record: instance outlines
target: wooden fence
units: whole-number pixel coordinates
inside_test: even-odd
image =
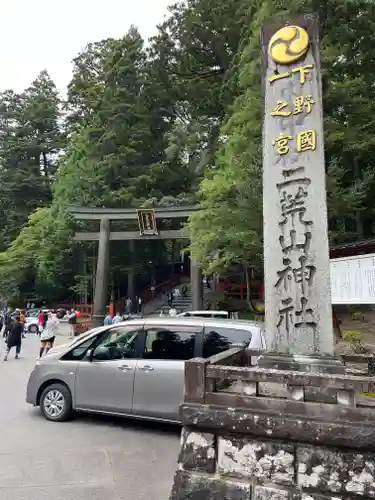
[[[170,279],[155,286],[155,290],[152,292],[151,290],[147,290],[141,293],[143,301],[143,306],[158,296],[162,295],[175,286],[181,283],[181,277],[178,275],[173,275]],[[79,335],[91,329],[92,327],[92,322],[91,318],[92,310],[92,305],[76,305],[77,309],[80,310],[82,317],[78,321],[76,327],[76,334]],[[124,309],[124,305],[121,301],[117,301],[115,306],[115,310],[118,311]]]

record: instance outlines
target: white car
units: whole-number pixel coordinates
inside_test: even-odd
[[[230,315],[228,311],[218,310],[198,310],[194,311],[186,311],[177,315],[177,317],[197,317],[206,318],[229,319]]]
[[[34,315],[35,314],[27,316],[26,314],[25,323],[25,331],[28,333],[32,333],[36,334],[36,333],[41,331],[41,328],[39,324],[38,326],[38,314]],[[45,309],[42,311],[47,313],[51,310]]]
[[[34,334],[41,330],[38,324],[38,319],[37,317],[29,316],[27,318],[26,316],[25,327],[25,331],[29,333],[34,333]]]

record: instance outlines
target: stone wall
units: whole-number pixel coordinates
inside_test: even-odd
[[[185,398],[180,410],[182,424],[181,449],[170,500],[346,500],[350,498],[375,498],[375,411],[369,405],[369,398],[361,397],[362,393],[375,392],[375,377],[343,373],[345,367],[337,358],[319,358],[291,357],[267,354],[261,362],[266,366],[248,366],[248,359],[242,348],[233,348],[208,359],[196,358],[185,363]],[[285,364],[293,368],[280,369]]]
[[[265,437],[260,439],[251,436],[224,432],[204,432],[193,427],[186,427],[182,429],[181,442],[181,451],[170,500],[289,500],[324,500],[354,498],[375,498],[375,442],[369,442],[369,451],[312,444],[274,439]]]

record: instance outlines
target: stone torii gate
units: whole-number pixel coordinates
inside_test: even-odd
[[[98,252],[94,298],[93,317],[93,326],[101,325],[104,317],[107,303],[110,248],[110,241],[122,240],[131,242],[135,240],[165,240],[188,239],[188,235],[180,229],[159,230],[157,222],[163,219],[180,219],[187,218],[194,211],[198,210],[198,206],[182,206],[178,207],[170,207],[146,209],[136,209],[132,208],[122,209],[96,208],[71,208],[70,212],[76,220],[99,221],[100,225],[99,232],[88,231],[75,233],[74,240],[79,241],[98,241]],[[192,309],[201,309],[203,305],[203,291],[201,270],[196,262],[191,260],[190,272],[191,276],[192,298]],[[137,222],[139,231],[111,231],[111,221],[121,221]]]

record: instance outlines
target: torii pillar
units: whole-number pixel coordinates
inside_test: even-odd
[[[108,300],[108,288],[109,266],[110,244],[110,221],[107,217],[100,220],[100,228],[98,253],[94,299],[94,304],[92,322],[93,327],[101,326],[105,317]]]
[[[190,274],[192,297],[192,310],[203,310],[203,288],[202,273],[198,263],[192,259],[190,261]]]

